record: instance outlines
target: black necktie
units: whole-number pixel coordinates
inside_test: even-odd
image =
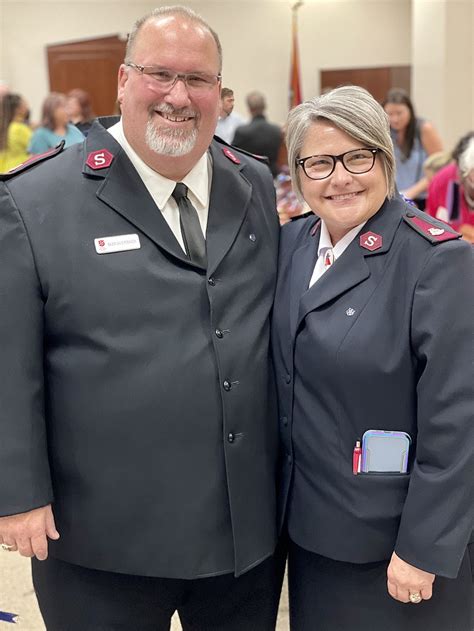
[[[205,241],[196,209],[187,197],[188,187],[184,184],[180,182],[176,184],[172,196],[177,203],[179,209],[181,230],[186,251],[191,261],[203,267],[206,267],[206,248]]]

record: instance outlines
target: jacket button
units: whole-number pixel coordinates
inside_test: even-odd
[[[286,416],[282,416],[284,417],[281,417],[281,421],[284,426],[286,427],[288,424],[288,418]]]
[[[220,329],[216,329],[215,332],[216,337],[220,339],[224,338],[223,337],[223,333]]]
[[[224,380],[223,383],[223,387],[225,391],[230,391],[232,386],[231,382],[227,380]]]
[[[235,439],[235,435],[233,433],[229,433],[227,438],[229,443],[233,443]]]
[[[208,278],[208,281],[207,281],[210,286],[215,286],[215,281],[213,277]]]
[[[290,384],[291,380],[291,378],[290,374],[286,374],[285,378],[285,382],[288,384]]]
[[[257,241],[256,240],[256,235],[254,233],[250,233],[252,234],[249,234],[249,239],[253,242]]]

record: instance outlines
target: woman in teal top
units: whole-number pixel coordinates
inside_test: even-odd
[[[84,135],[73,125],[68,122],[69,118],[66,109],[66,99],[65,95],[52,92],[45,100],[43,105],[41,126],[37,128],[33,134],[29,147],[29,153],[34,154],[41,154],[57,146],[61,141],[65,140],[65,147],[84,141]]]

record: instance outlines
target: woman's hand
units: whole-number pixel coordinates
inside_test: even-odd
[[[422,177],[419,181],[414,184],[409,188],[401,192],[406,198],[410,200],[414,200],[427,190],[429,183],[428,179],[426,177]]]
[[[387,584],[389,594],[395,599],[403,603],[414,602],[410,598],[410,594],[414,595],[419,594],[423,600],[427,600],[431,598],[432,594],[432,586],[435,579],[435,575],[415,567],[404,561],[394,552],[387,570]]]

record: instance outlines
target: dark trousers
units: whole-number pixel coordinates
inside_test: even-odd
[[[418,604],[404,603],[395,600],[388,594],[386,573],[388,562],[361,564],[347,563],[333,560],[308,551],[290,541],[288,562],[289,576],[290,630],[296,631],[472,631],[472,587],[470,561],[467,552],[463,560],[457,579],[435,578],[432,599]]]
[[[169,631],[171,616],[178,610],[183,631],[274,631],[284,570],[285,556],[283,549],[237,579],[232,575],[190,580],[142,577],[92,570],[50,558],[43,562],[32,559],[33,582],[42,616],[48,631]]]

